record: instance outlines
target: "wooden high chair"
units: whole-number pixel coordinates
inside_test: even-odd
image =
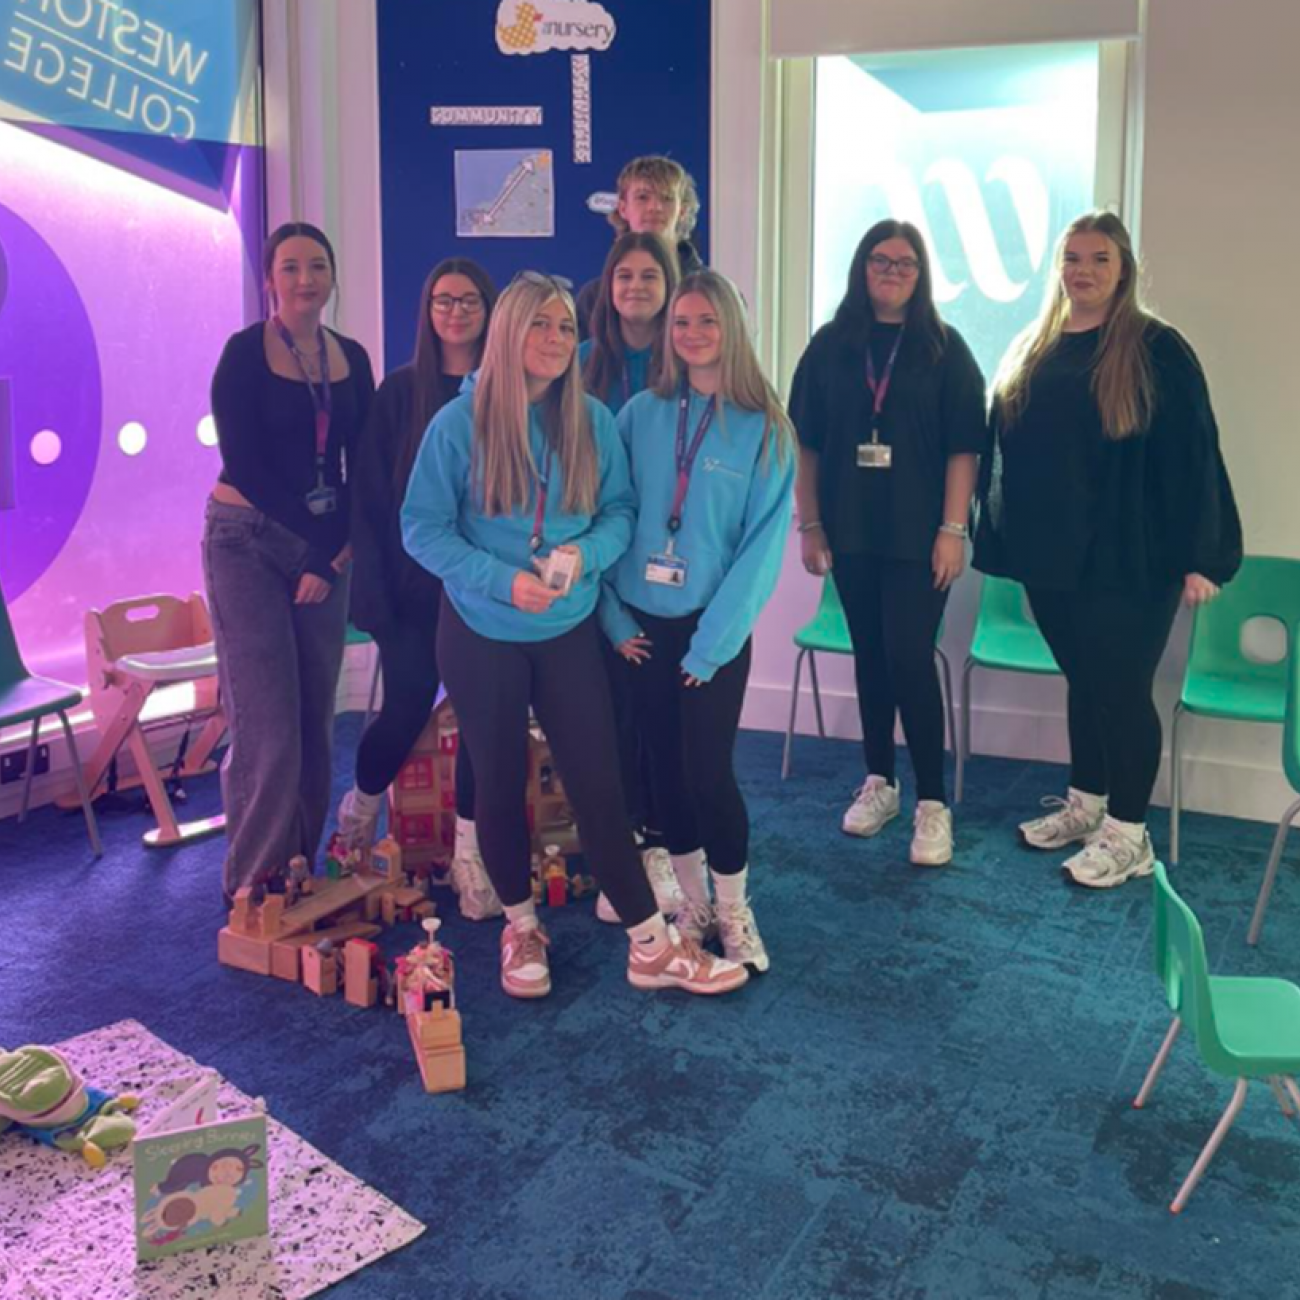
[[[186,601],[171,595],[154,595],[125,600],[86,614],[85,623],[90,702],[101,740],[85,770],[86,784],[93,796],[124,744],[133,757],[138,776],[118,784],[120,789],[143,783],[159,827],[143,835],[146,847],[174,846],[223,830],[225,815],[178,823],[163,775],[154,762],[145,734],[146,727],[182,722],[187,732],[191,724],[203,719],[203,728],[173,775],[184,778],[214,770],[211,755],[227,729],[219,698],[216,655],[210,619],[203,598],[195,592]]]

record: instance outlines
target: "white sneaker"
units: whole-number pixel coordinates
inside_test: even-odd
[[[671,857],[666,849],[659,847],[641,849],[642,864],[654,895],[658,911],[666,917],[674,915],[682,905],[685,898],[673,867]],[[595,911],[598,919],[609,924],[619,924],[621,920],[603,890],[598,896]]]
[[[752,909],[748,901],[733,903],[718,901],[716,905],[716,920],[724,954],[728,960],[749,969],[753,973],[764,973],[770,968],[770,959],[758,930]]]
[[[671,919],[682,937],[701,947],[717,932],[717,919],[714,907],[708,904],[697,903],[683,894],[682,902]]]
[[[478,846],[475,822],[457,818],[456,825],[454,854],[450,869],[451,884],[459,899],[461,915],[470,920],[485,920],[502,914],[503,907],[487,873]]]
[[[913,839],[911,844],[910,859],[912,865],[930,867],[948,865],[953,855],[952,813],[948,807],[936,801],[922,800],[918,804],[915,814]]]
[[[1154,852],[1150,837],[1144,827],[1140,841],[1135,841],[1107,816],[1098,832],[1089,840],[1084,848],[1063,863],[1063,869],[1077,884],[1094,889],[1114,888],[1133,878],[1151,875],[1154,870]]]
[[[600,921],[611,924],[620,924],[620,919],[605,893],[601,891],[598,896],[595,909],[596,916]]]
[[[356,800],[356,791],[354,787],[344,794],[338,809],[338,832],[347,850],[358,850],[367,855],[373,846],[376,836],[380,808],[383,802],[382,798],[377,801],[374,813],[367,814],[358,807]]]
[[[1089,808],[1078,791],[1070,789],[1065,800],[1050,795],[1041,801],[1043,807],[1056,808],[1053,812],[1019,825],[1020,835],[1029,846],[1045,850],[1055,850],[1077,842],[1085,842],[1099,831],[1105,816],[1106,808],[1104,798],[1095,812]]]
[[[843,816],[842,829],[846,834],[864,837],[875,836],[885,824],[899,814],[899,788],[897,782],[890,786],[882,776],[873,775],[868,777],[860,789],[856,793],[854,802]]]

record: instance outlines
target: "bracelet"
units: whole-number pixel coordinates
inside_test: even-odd
[[[944,521],[939,527],[938,531],[942,533],[965,539],[969,536],[967,525],[961,523]]]
[[[797,528],[797,532],[802,535],[816,530],[820,530],[824,527],[819,519],[805,523],[800,523]]]

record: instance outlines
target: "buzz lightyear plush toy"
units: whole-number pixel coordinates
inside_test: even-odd
[[[117,1097],[85,1084],[66,1058],[51,1048],[29,1045],[10,1052],[0,1051],[0,1134],[10,1128],[60,1150],[79,1154],[93,1170],[104,1167],[108,1152],[127,1146],[135,1134],[135,1123],[129,1113],[139,1105],[139,1098],[127,1093]]]

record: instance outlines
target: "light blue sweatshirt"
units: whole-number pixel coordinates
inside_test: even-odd
[[[682,588],[650,583],[645,576],[648,558],[665,550],[676,483],[677,402],[645,391],[622,408],[617,426],[627,448],[637,506],[636,528],[630,548],[604,580],[600,609],[601,625],[616,647],[642,630],[628,606],[669,619],[703,611],[681,669],[705,682],[740,652],[777,581],[792,511],[795,459],[793,451],[782,457],[774,446],[765,460],[762,451],[765,416],[724,403],[715,416],[696,457],[674,550],[687,564],[686,582]],[[688,448],[708,401],[692,391],[685,438]]]
[[[626,350],[624,368],[627,381],[626,389],[620,379],[614,383],[605,401],[612,412],[617,414],[627,400],[643,391],[647,385],[649,364],[653,348],[648,347],[640,350]],[[579,344],[579,364],[584,370],[595,341],[589,338]]]
[[[403,542],[408,554],[442,581],[448,598],[471,629],[490,640],[537,641],[555,638],[577,626],[596,609],[601,576],[625,551],[632,533],[634,508],[625,453],[609,410],[593,398],[587,398],[599,464],[599,491],[594,515],[563,512],[564,480],[560,460],[552,455],[540,558],[564,543],[576,545],[582,556],[581,575],[570,591],[541,613],[525,613],[511,603],[512,584],[518,571],[533,572],[530,544],[536,507],[535,491],[526,507],[508,515],[486,516],[470,485],[473,414],[472,387],[437,413],[427,430],[413,466],[401,514]],[[544,434],[538,407],[530,407],[529,429],[530,447],[536,465],[543,464]]]

